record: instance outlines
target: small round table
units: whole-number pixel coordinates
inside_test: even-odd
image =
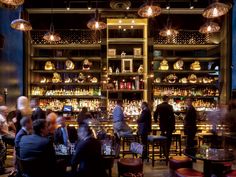
[[[234,157],[233,152],[227,149],[223,149],[205,148],[191,148],[189,149],[185,149],[184,151],[184,155],[196,160],[202,160],[204,163],[203,172],[204,170],[204,176],[206,177],[210,177],[214,171],[213,170],[210,165],[214,162],[226,162],[233,161],[234,159]]]

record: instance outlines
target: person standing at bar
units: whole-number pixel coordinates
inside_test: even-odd
[[[147,139],[148,135],[151,131],[151,112],[150,110],[147,102],[142,102],[141,108],[142,110],[141,114],[138,120],[137,119],[138,127],[138,133],[141,137],[141,141],[144,147],[143,154],[143,158],[147,158]]]
[[[157,105],[156,109],[154,113],[154,121],[157,122],[159,116],[159,123],[161,134],[161,136],[163,136],[167,137],[167,154],[169,154],[172,138],[172,134],[175,129],[175,118],[173,108],[168,102],[169,101],[169,97],[168,96],[164,96],[163,98],[163,102],[161,104]]]
[[[196,121],[197,117],[197,113],[193,105],[192,104],[193,100],[191,98],[187,98],[186,100],[187,110],[184,121],[184,133],[186,136],[186,148],[193,148],[195,144],[194,140],[197,130]]]
[[[40,108],[39,104],[39,100],[35,98],[30,101],[30,105],[33,111],[32,114],[32,121],[39,119],[45,119],[46,117],[46,115],[44,111]]]

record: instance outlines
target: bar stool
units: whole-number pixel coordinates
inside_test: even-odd
[[[231,171],[224,176],[226,177],[236,177],[236,170],[233,170]]]
[[[178,177],[204,177],[204,174],[200,172],[190,168],[180,168],[175,171],[175,176]]]
[[[192,160],[191,158],[184,156],[173,156],[175,157],[170,157],[169,161],[169,165],[170,175],[171,173],[173,177],[174,176],[175,170],[179,169],[180,168],[192,168],[193,165]]]
[[[175,143],[176,156],[178,154],[178,150],[179,152],[180,157],[182,154],[181,139],[181,134],[174,133],[173,135],[172,133],[172,141],[176,142]]]
[[[161,161],[162,155],[162,150],[164,151],[165,155],[166,165],[168,164],[168,160],[169,154],[167,154],[167,138],[164,136],[159,136],[149,135],[148,138],[148,143],[151,144],[152,148],[152,153],[151,158],[152,162],[152,166],[154,166],[155,158],[155,154],[158,154],[156,153],[155,152],[155,146],[159,146],[159,156]],[[148,154],[149,152],[149,144],[148,146]],[[149,160],[149,157],[148,158]]]
[[[128,144],[132,143],[130,142],[134,142],[137,141],[138,143],[138,136],[135,134],[122,134],[124,135],[120,135],[120,138],[122,142],[122,152],[123,150],[122,154],[124,159],[125,154],[131,154],[131,151],[129,150],[126,151],[125,149],[125,145]]]

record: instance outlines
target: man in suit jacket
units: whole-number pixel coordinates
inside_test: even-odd
[[[78,138],[77,133],[75,128],[73,127],[66,126],[66,121],[64,117],[63,116],[59,116],[57,119],[58,128],[56,130],[54,136],[54,142],[57,146],[59,144],[64,144],[66,147],[68,144],[69,143],[76,143],[76,142]]]
[[[159,124],[162,136],[166,136],[167,138],[168,145],[167,146],[167,152],[169,155],[169,152],[171,144],[172,138],[172,134],[175,129],[175,118],[173,108],[168,102],[169,100],[168,96],[164,96],[163,99],[163,103],[157,105],[156,110],[154,113],[154,119],[156,123],[158,119],[159,116]]]
[[[143,154],[143,158],[146,158],[147,156],[147,139],[148,135],[151,131],[151,112],[150,110],[147,102],[142,102],[141,108],[142,110],[141,114],[137,121],[138,125],[138,133],[141,137],[141,140],[144,147]]]
[[[39,119],[45,119],[46,117],[46,115],[44,111],[40,108],[39,104],[39,100],[35,98],[31,100],[30,103],[32,110],[33,108],[32,119],[33,121]]]
[[[197,130],[196,121],[197,117],[197,113],[195,109],[192,104],[192,100],[191,98],[187,98],[186,101],[187,106],[187,110],[184,121],[184,132],[186,136],[186,147],[189,148],[193,148],[195,144],[194,140]]]
[[[33,122],[33,135],[23,136],[19,144],[19,148],[20,160],[27,164],[29,168],[24,170],[30,171],[28,175],[38,177],[49,177],[55,175],[56,160],[55,159],[55,152],[52,144],[48,138],[47,139],[48,131],[46,121],[42,119],[38,119]]]
[[[106,177],[107,175],[104,166],[102,162],[101,149],[101,145],[99,141],[92,137],[92,132],[88,125],[86,124],[82,124],[78,130],[78,135],[80,139],[80,140],[76,148],[76,152],[74,156],[73,155],[71,163],[72,165],[72,172],[74,173],[78,173],[74,176],[81,177],[96,177],[94,176],[102,177]],[[77,167],[79,163],[79,168],[77,171]]]

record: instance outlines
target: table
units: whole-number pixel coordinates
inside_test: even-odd
[[[234,157],[233,152],[227,149],[223,149],[205,148],[192,148],[190,149],[185,149],[184,151],[184,155],[196,160],[202,160],[204,163],[203,172],[204,170],[204,176],[206,177],[210,177],[214,171],[212,170],[215,170],[211,168],[211,164],[215,162],[226,162],[233,161],[234,159]]]

